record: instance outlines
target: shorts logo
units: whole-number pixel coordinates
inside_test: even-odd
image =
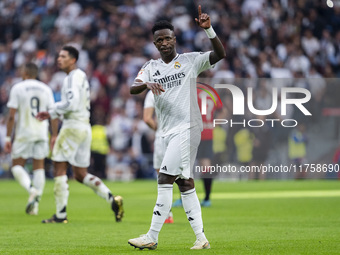
[[[166,171],[167,171],[167,167],[165,166],[160,169]]]
[[[214,102],[215,106],[217,106],[217,98],[221,106],[223,105],[221,99],[215,89],[209,85],[199,82],[197,82],[197,88],[206,92],[207,93],[206,96],[210,96]],[[207,113],[207,98],[205,97],[201,99],[202,105],[201,109],[202,113],[202,115],[206,115]],[[215,98],[216,96],[216,100]]]
[[[182,65],[178,62],[175,62],[174,67],[175,69],[179,69],[181,66]]]

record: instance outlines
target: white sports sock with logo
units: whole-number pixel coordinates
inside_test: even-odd
[[[197,239],[203,240],[206,239],[203,228],[203,223],[202,218],[201,209],[198,197],[197,196],[195,188],[192,189],[185,192],[181,192],[182,204],[188,219]]]
[[[166,218],[168,217],[171,207],[173,196],[173,185],[171,184],[158,184],[158,194],[156,204],[153,211],[153,215],[150,229],[147,235],[153,239],[154,241],[158,241],[158,236]]]
[[[43,169],[36,169],[38,170],[34,170],[33,173],[32,183],[33,187],[35,187],[38,191],[39,196],[42,196],[45,184],[45,170]]]
[[[11,170],[13,175],[16,181],[18,181],[21,186],[27,190],[27,192],[30,192],[31,182],[31,180],[28,174],[23,167],[19,165],[16,165],[11,168]]]
[[[57,218],[65,218],[67,215],[66,209],[68,202],[69,192],[68,188],[69,188],[67,175],[62,175],[64,176],[59,176],[54,178],[55,182],[54,189],[55,200],[56,206],[56,214]]]
[[[112,194],[109,188],[103,183],[101,179],[91,174],[87,174],[84,178],[83,180],[83,184],[89,187],[99,196],[103,198],[109,203],[111,203],[113,198]]]

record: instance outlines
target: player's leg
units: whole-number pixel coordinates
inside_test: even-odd
[[[11,156],[12,158],[12,166],[11,171],[16,181],[18,181],[21,186],[29,193],[32,191],[31,186],[31,181],[30,177],[24,168],[27,159],[33,156],[32,154],[33,148],[33,143],[27,143],[19,142],[16,140],[14,140],[12,148]]]
[[[56,213],[49,219],[43,220],[42,223],[67,223],[67,206],[68,202],[69,192],[68,178],[66,174],[68,163],[64,161],[62,162],[54,162],[54,182],[55,180],[54,187],[54,194],[56,206]]]
[[[31,192],[28,203],[26,207],[26,212],[29,214],[33,215],[37,215],[38,213],[39,202],[40,202],[43,191],[45,184],[45,179],[44,160],[42,159],[33,159],[33,171],[32,186],[35,190],[35,192]]]
[[[208,178],[204,178],[203,181],[205,192],[205,197],[203,201],[201,202],[201,206],[204,207],[210,207],[211,205],[210,197],[212,185],[213,179],[212,177]]]
[[[212,177],[210,173],[208,171],[207,173],[203,173],[202,179],[205,192],[205,197],[201,203],[201,206],[206,207],[211,207],[210,196],[212,185]],[[211,166],[211,160],[208,158],[202,158],[199,160],[200,166],[201,166],[205,169],[210,169],[207,167]]]
[[[97,195],[103,198],[109,203],[111,204],[111,207],[115,214],[116,219],[117,223],[121,221],[124,214],[123,205],[123,201],[122,197],[118,196],[113,196],[112,193],[108,187],[103,183],[101,179],[87,172],[87,168],[81,167],[73,166],[74,174],[77,181],[87,186],[93,190]]]
[[[32,186],[36,188],[38,190],[39,196],[42,196],[45,185],[45,174],[44,163],[44,159],[33,159],[33,171]]]
[[[159,233],[163,225],[166,218],[170,212],[173,195],[173,184],[177,177],[182,173],[181,168],[182,162],[181,153],[181,149],[178,148],[181,142],[181,138],[180,134],[171,134],[164,139],[163,143],[166,148],[160,169],[160,172],[158,176],[158,192],[156,204],[154,208],[151,224],[151,226],[147,234],[142,236],[138,238],[131,239],[127,242],[133,246],[142,249],[146,248],[151,249],[155,249],[157,246]]]
[[[26,189],[29,194],[29,196],[25,211],[26,211],[27,214],[35,215],[38,213],[36,208],[35,210],[34,207],[35,201],[39,201],[38,200],[39,195],[37,189],[33,187],[31,181],[30,177],[24,168],[25,163],[26,159],[19,157],[12,160],[13,167],[11,169],[13,175],[16,181],[18,181],[21,186],[25,189]]]
[[[192,228],[196,236],[196,241],[194,245],[191,249],[209,249],[210,245],[204,234],[202,216],[200,204],[195,188],[193,177],[193,168],[197,153],[200,141],[200,137],[201,133],[198,127],[193,127],[187,131],[188,133],[183,132],[182,136],[190,138],[181,146],[181,153],[183,165],[182,164],[183,169],[181,177],[175,181],[178,185],[181,193],[183,207]]]
[[[170,212],[169,212],[167,217],[164,222],[166,224],[170,224],[174,223],[173,214],[170,208]],[[159,167],[157,170],[156,168],[157,176],[159,175],[159,169],[160,171]]]
[[[153,166],[157,173],[157,177],[158,177],[160,170],[161,164],[164,157],[165,147],[165,145],[162,137],[161,136],[156,134],[155,140],[154,143],[153,165]],[[170,211],[167,217],[164,222],[166,224],[170,224],[174,222],[173,217],[173,215],[170,208]]]
[[[12,166],[11,171],[16,181],[28,192],[30,192],[31,184],[31,180],[28,174],[24,168],[24,164],[25,166],[26,159],[20,158],[16,158],[12,160]]]
[[[177,176],[168,175],[161,172],[158,176],[158,192],[156,204],[153,211],[153,214],[150,228],[147,234],[141,236],[137,238],[131,239],[127,242],[131,245],[137,248],[144,249],[144,248],[151,249],[156,249],[158,242],[158,236],[161,229],[170,211],[171,207],[173,192],[173,184]]]
[[[210,245],[204,233],[202,216],[201,209],[198,197],[195,189],[194,180],[191,178],[187,180],[183,179],[177,179],[176,182],[178,184],[181,194],[184,211],[186,212],[188,220],[196,236],[196,241],[194,245],[191,249],[209,249]]]

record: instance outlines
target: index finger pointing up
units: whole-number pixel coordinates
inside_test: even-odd
[[[199,5],[198,8],[198,14],[200,18],[202,12],[201,11],[201,5]]]

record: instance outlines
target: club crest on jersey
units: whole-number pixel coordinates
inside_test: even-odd
[[[175,62],[174,67],[175,69],[179,69],[181,66],[182,65],[178,62]]]

